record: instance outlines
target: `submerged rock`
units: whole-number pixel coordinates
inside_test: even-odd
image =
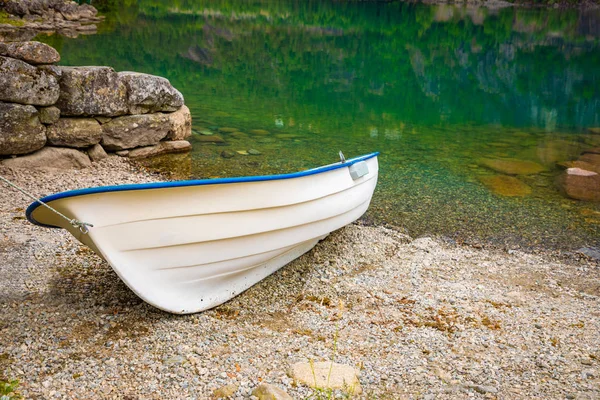
[[[46,128],[41,123],[38,117],[38,112],[34,106],[8,103],[0,103],[0,155],[14,155],[30,153],[40,149],[46,144]]]
[[[478,178],[485,186],[493,192],[499,195],[512,197],[521,196],[525,196],[531,193],[531,188],[526,184],[514,177],[503,175],[496,175],[492,176],[482,176]]]
[[[53,145],[58,146],[81,148],[88,147],[99,143],[102,138],[103,133],[101,125],[94,118],[62,118],[54,124],[48,126],[47,131],[48,142]]]
[[[545,170],[543,166],[535,162],[515,159],[492,159],[484,158],[479,160],[479,164],[495,171],[498,172],[510,175],[525,175],[536,174]]]
[[[160,113],[149,114],[126,116],[115,118],[101,126],[103,131],[102,145],[105,149],[110,151],[131,149],[136,147],[154,145],[167,136],[170,128],[167,115]]]
[[[191,144],[187,141],[183,140],[179,140],[177,141],[163,141],[156,145],[138,148],[129,151],[128,156],[130,158],[145,158],[159,155],[163,154],[189,152],[192,148]]]
[[[233,158],[236,154],[236,153],[232,151],[225,150],[220,153],[220,155],[221,157],[226,159]]]
[[[59,97],[59,86],[55,77],[23,61],[11,58],[0,56],[0,101],[31,105],[49,106],[55,103]]]
[[[2,165],[12,168],[43,169],[47,168],[64,169],[69,169],[74,168],[79,169],[91,166],[91,161],[87,155],[77,150],[69,148],[50,147],[46,147],[32,154],[16,158],[3,160]]]
[[[228,127],[222,127],[218,129],[219,132],[224,133],[229,133],[238,132],[239,130],[238,128]]]
[[[589,201],[600,201],[600,174],[595,172],[579,168],[569,168],[558,178],[559,185],[568,197],[580,200]]]
[[[600,136],[600,127],[590,127],[592,128],[588,128],[588,131],[593,134],[599,134]]]
[[[60,62],[60,54],[52,47],[46,44],[35,41],[27,41],[24,42],[0,43],[0,55],[22,60],[30,64],[50,64]]]
[[[248,132],[253,135],[263,136],[271,134],[270,133],[270,132],[266,130],[262,129],[252,129],[254,130],[249,130]]]
[[[151,113],[159,111],[165,111],[170,112],[178,110],[184,103],[183,95],[176,89],[171,84],[168,79],[162,77],[146,74],[134,72],[120,72],[118,75],[127,88],[127,102],[130,114],[140,114]]]
[[[202,136],[197,136],[195,137],[195,141],[205,143],[225,143],[225,141],[222,137],[217,135],[210,136],[200,135]]]
[[[347,392],[353,394],[360,394],[362,391],[358,378],[359,372],[352,367],[348,365],[328,362],[305,363],[301,362],[292,365],[290,371],[290,375],[295,381],[306,385],[313,388],[330,389],[343,389]]]
[[[127,99],[127,88],[116,72],[111,67],[59,67],[61,75],[59,80],[60,88],[60,96],[56,104],[63,116],[117,116],[126,114],[128,110]]]

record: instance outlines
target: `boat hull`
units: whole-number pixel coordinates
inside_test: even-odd
[[[127,285],[143,300],[160,309],[177,314],[194,313],[219,305],[245,290],[311,249],[329,233],[356,220],[367,210],[376,185],[378,171],[377,156],[373,154],[333,165],[289,175],[184,182],[94,189],[49,196],[47,203],[64,214],[93,224],[88,233],[83,233],[45,208],[31,205],[27,218],[37,224],[68,229],[75,237],[103,257]],[[356,177],[357,165],[363,175]]]

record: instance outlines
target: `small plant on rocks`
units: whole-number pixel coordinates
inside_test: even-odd
[[[21,394],[17,391],[19,384],[19,380],[12,380],[10,381],[0,380],[0,400],[18,400],[22,399]]]

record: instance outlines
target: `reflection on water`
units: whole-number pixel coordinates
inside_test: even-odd
[[[381,151],[381,178],[367,221],[399,225],[413,235],[440,234],[462,240],[473,239],[568,248],[600,245],[600,206],[596,203],[570,199],[561,194],[557,181],[563,170],[557,163],[577,159],[583,150],[600,146],[600,133],[591,128],[600,126],[600,11],[500,9],[414,5],[399,3],[373,4],[285,1],[262,2],[141,0],[110,15],[98,35],[74,39],[51,37],[40,38],[58,48],[66,65],[112,65],[118,70],[134,70],[166,76],[182,91],[194,117],[193,153],[187,157],[162,157],[152,163],[173,171],[178,178],[227,176],[289,172],[335,161],[340,148],[348,157],[377,150]]]

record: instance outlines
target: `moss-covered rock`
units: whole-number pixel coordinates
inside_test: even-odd
[[[8,103],[0,103],[0,155],[16,155],[30,153],[42,148],[46,142],[46,129],[40,122],[38,116],[38,112],[35,107],[28,105],[23,105]]]

